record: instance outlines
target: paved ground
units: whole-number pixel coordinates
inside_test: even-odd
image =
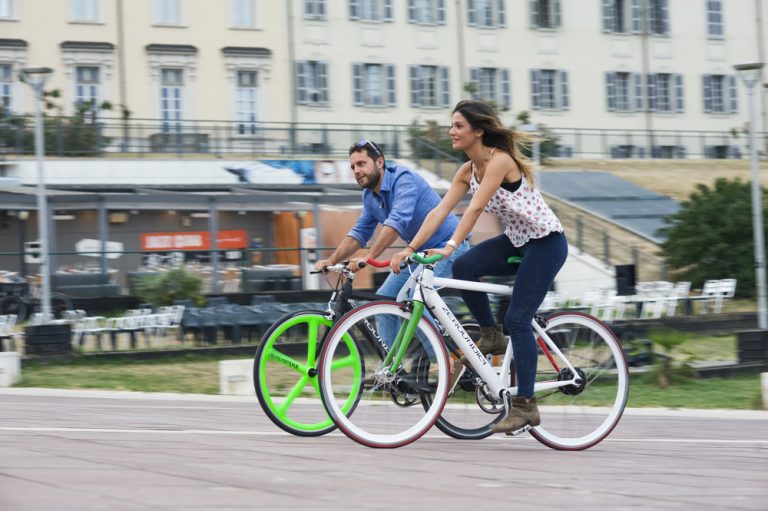
[[[393,450],[376,450],[362,447],[337,433],[318,438],[299,438],[281,432],[266,419],[253,398],[17,389],[0,389],[0,511],[65,510],[354,510],[470,509],[474,511],[496,508],[555,510],[627,509],[768,510],[768,412],[628,410],[616,431],[607,440],[586,452],[568,453],[552,451],[527,436],[510,439],[496,436],[479,442],[457,441],[435,431],[410,446]]]

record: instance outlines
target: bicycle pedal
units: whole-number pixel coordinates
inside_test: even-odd
[[[517,436],[523,433],[527,432],[531,429],[531,425],[526,425],[519,429],[511,431],[506,432],[505,435],[511,437]]]

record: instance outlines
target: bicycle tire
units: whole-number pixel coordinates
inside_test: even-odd
[[[335,429],[335,424],[327,415],[320,399],[315,368],[319,348],[333,323],[325,317],[325,311],[308,309],[288,313],[276,321],[263,336],[255,353],[253,371],[255,392],[262,409],[272,422],[285,431],[298,436],[321,436]],[[350,395],[344,410],[353,409],[359,396]],[[308,399],[297,400],[304,393]]]
[[[629,390],[629,377],[627,363],[620,343],[609,327],[599,320],[587,314],[576,312],[560,312],[547,317],[545,331],[569,360],[575,369],[583,371],[586,383],[580,389],[573,386],[542,392],[536,395],[541,417],[541,425],[531,428],[529,433],[544,445],[557,450],[583,450],[595,445],[607,437],[619,422],[627,402]],[[563,375],[564,368],[551,361],[542,350],[540,345],[536,381],[550,381],[558,377],[570,379],[569,375]]]
[[[446,401],[448,389],[448,356],[440,334],[426,318],[419,319],[413,338],[396,371],[392,372],[385,369],[378,346],[370,346],[370,341],[355,333],[359,328],[373,333],[376,340],[391,346],[393,339],[383,339],[377,334],[383,321],[392,321],[397,324],[394,333],[411,315],[400,302],[378,301],[361,306],[345,314],[329,333],[322,347],[318,366],[321,397],[329,415],[340,430],[353,440],[365,446],[379,448],[393,448],[409,444],[424,435],[437,421]],[[367,376],[363,381],[359,402],[354,410],[347,412],[340,405],[349,386],[354,383],[347,371],[343,371],[343,364],[350,364],[350,355],[342,344],[346,335],[357,340],[359,357]],[[429,406],[422,406],[425,393],[430,395]]]

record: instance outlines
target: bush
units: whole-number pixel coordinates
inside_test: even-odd
[[[198,306],[204,305],[205,301],[202,291],[202,279],[189,273],[183,268],[178,268],[152,276],[145,277],[140,280],[137,293],[141,300],[159,306],[173,305],[176,300],[190,300]]]

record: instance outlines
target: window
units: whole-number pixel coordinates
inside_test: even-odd
[[[704,113],[736,113],[738,109],[737,89],[736,78],[734,75],[714,75],[703,75],[703,87],[704,109]]]
[[[98,109],[98,105],[100,98],[100,71],[99,67],[91,66],[77,66],[75,70],[75,102],[77,107],[85,103],[91,103],[88,109],[94,116]]]
[[[353,66],[353,77],[354,105],[359,106],[396,106],[396,96],[395,92],[396,86],[394,65],[389,65],[362,63],[355,63]]]
[[[445,24],[445,0],[408,0],[408,19],[410,23],[423,24]]]
[[[161,104],[160,104],[163,132],[181,132],[181,127],[183,100],[183,70],[179,69],[170,69],[166,68],[161,70],[161,89],[160,94]]]
[[[509,73],[507,69],[487,68],[470,68],[470,78],[475,88],[472,98],[495,103],[500,109],[507,110],[511,106]]]
[[[237,71],[236,108],[237,125],[239,134],[247,134],[252,135],[257,133],[257,113],[258,73],[255,71],[241,71]]]
[[[418,107],[451,107],[450,94],[449,70],[447,67],[422,65],[411,65],[410,70],[411,94],[411,106]]]
[[[11,19],[15,19],[14,0],[0,0],[0,19],[4,19],[8,20]]]
[[[606,87],[607,111],[630,112],[641,111],[643,108],[643,82],[642,75],[637,73],[623,72],[608,72],[606,75]]]
[[[12,95],[13,83],[12,66],[8,64],[0,64],[0,111],[10,111],[12,106]]]
[[[707,33],[710,38],[721,38],[724,36],[723,21],[722,0],[707,0]]]
[[[299,104],[312,105],[328,105],[327,63],[318,61],[299,61],[297,64],[297,99]]]
[[[310,18],[324,19],[326,14],[325,7],[325,0],[304,0],[304,18]]]
[[[504,27],[506,23],[505,20],[505,0],[469,0],[467,3],[467,18],[469,26],[490,27]]]
[[[530,0],[531,26],[534,28],[555,29],[561,25],[561,4],[560,0]]]
[[[648,9],[649,33],[655,35],[669,35],[669,17],[668,0],[648,0]]]
[[[640,33],[642,16],[640,0],[608,0],[603,0],[603,28],[604,32],[615,33]]]
[[[237,28],[256,28],[254,6],[254,0],[231,0],[231,26]]]
[[[155,23],[163,25],[181,25],[181,5],[180,0],[155,0]]]
[[[570,102],[569,96],[568,75],[567,71],[546,69],[533,69],[531,73],[532,107],[535,110],[568,110]]]
[[[683,76],[679,74],[675,74],[658,73],[647,75],[647,102],[649,111],[668,112],[684,112],[684,97]]]
[[[393,20],[393,11],[392,0],[349,0],[349,15],[350,19],[366,21],[388,22]]]
[[[71,21],[78,22],[98,22],[98,9],[97,0],[70,0],[71,16]]]

